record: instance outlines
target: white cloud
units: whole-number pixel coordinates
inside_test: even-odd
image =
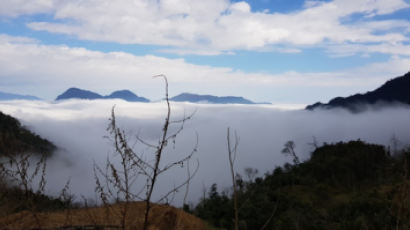
[[[346,44],[342,45],[328,46],[328,52],[333,56],[338,57],[349,56],[357,54],[370,55],[368,54],[377,53],[388,54],[393,55],[410,56],[410,45],[398,44],[385,44],[369,45],[349,44],[349,45]]]
[[[244,13],[249,13],[251,12],[251,8],[249,4],[243,1],[239,1],[241,2],[238,2],[231,4],[230,8],[228,9],[233,12]]]
[[[20,15],[32,14],[45,13],[50,13],[54,12],[55,8],[55,0],[2,0],[0,4],[0,16],[11,17],[11,18],[16,17]]]
[[[152,88],[157,88],[158,81],[152,80],[151,76],[162,73],[167,75],[172,86],[171,95],[187,91],[220,95],[241,95],[255,100],[270,101],[276,90],[285,89],[289,92],[299,96],[299,100],[293,101],[303,103],[338,96],[334,93],[310,99],[297,91],[302,87],[307,95],[320,89],[333,88],[338,88],[340,92],[344,90],[343,95],[374,88],[381,84],[388,79],[408,72],[410,64],[410,58],[393,58],[387,62],[375,63],[358,68],[335,72],[320,72],[302,73],[289,71],[279,74],[257,73],[246,73],[236,69],[191,64],[182,59],[170,59],[151,55],[137,56],[122,52],[111,52],[107,53],[88,50],[84,48],[72,48],[65,46],[53,46],[43,45],[34,40],[27,39],[23,37],[0,36],[0,90],[52,98],[72,86],[87,88],[104,94],[116,89],[128,88],[148,97],[159,99],[160,95],[153,93]],[[245,88],[248,95],[243,94]]]
[[[163,160],[175,159],[189,152],[195,141],[195,132],[200,136],[197,156],[200,162],[200,170],[190,186],[189,200],[195,202],[199,201],[203,184],[208,187],[213,183],[217,183],[222,188],[229,186],[229,175],[226,151],[226,130],[229,126],[236,131],[240,137],[236,168],[240,174],[245,167],[258,168],[262,174],[290,160],[281,154],[282,145],[289,140],[295,140],[297,153],[301,159],[307,159],[312,148],[310,144],[314,135],[320,144],[361,139],[369,142],[387,145],[394,134],[405,145],[410,144],[408,138],[410,134],[410,108],[393,108],[356,114],[352,114],[345,111],[279,111],[270,106],[206,105],[197,105],[185,103],[172,103],[172,119],[177,119],[183,116],[184,111],[190,112],[197,109],[195,116],[185,124],[185,128],[177,140],[174,149],[171,144],[165,153]],[[55,143],[62,151],[57,152],[48,164],[48,176],[47,191],[54,194],[63,187],[66,180],[71,177],[71,189],[78,199],[82,195],[94,198],[94,180],[92,170],[93,160],[102,166],[108,154],[113,154],[113,146],[103,136],[109,135],[106,130],[112,105],[116,103],[117,122],[130,135],[138,133],[148,141],[154,143],[158,141],[166,107],[164,103],[129,103],[115,100],[109,101],[77,101],[73,100],[59,103],[29,102],[22,101],[0,102],[1,110],[16,117],[32,130]],[[185,177],[185,169],[173,171],[158,183],[158,191],[165,191]],[[174,205],[181,205],[183,190],[176,198]],[[136,143],[136,149],[144,149],[146,157],[150,151]]]
[[[33,44],[38,43],[38,41],[34,39],[26,37],[16,36],[12,36],[5,34],[0,34],[0,44],[4,44],[8,43],[13,44],[25,44],[23,43],[29,44]]]
[[[391,28],[404,27],[408,28],[409,21],[390,21],[388,26],[382,22],[370,24],[362,24],[358,26],[354,23],[343,24],[344,20],[353,14],[363,14],[362,19],[366,21],[377,15],[389,14],[410,6],[403,0],[336,0],[324,3],[313,1],[306,2],[305,7],[299,11],[286,14],[263,12],[252,12],[249,4],[245,2],[231,2],[227,0],[169,0],[159,1],[139,0],[133,1],[123,0],[49,1],[28,1],[39,3],[27,6],[28,10],[12,10],[12,15],[44,12],[49,12],[51,6],[54,18],[64,22],[50,22],[40,21],[27,23],[31,29],[71,35],[87,40],[108,41],[131,44],[151,44],[177,47],[176,51],[185,50],[200,50],[200,52],[193,51],[190,53],[204,53],[203,50],[211,50],[215,54],[226,51],[235,50],[255,50],[277,44],[293,45],[296,49],[308,45],[316,45],[330,42],[339,44],[350,43],[399,43],[410,40],[404,32],[390,31]],[[4,9],[17,6],[13,1],[7,0],[1,3]],[[385,30],[384,33],[374,33],[381,29]]]

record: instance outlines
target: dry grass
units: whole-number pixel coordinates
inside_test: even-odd
[[[94,208],[88,208],[60,211],[61,212],[39,213],[31,213],[26,211],[11,215],[0,219],[0,229],[16,230],[29,229],[49,229],[67,226],[84,226],[88,225],[101,226],[120,226],[121,215],[120,212],[122,205],[117,203],[116,205]],[[191,229],[206,230],[206,225],[199,219],[174,207],[162,205],[153,205],[150,215],[150,225],[148,229],[153,230],[186,230]],[[145,204],[141,202],[130,203],[129,212],[126,219],[126,225],[125,229],[143,229]]]

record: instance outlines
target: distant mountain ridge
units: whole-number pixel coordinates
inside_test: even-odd
[[[146,98],[137,96],[137,95],[132,92],[128,90],[123,90],[115,91],[109,95],[105,96],[103,96],[97,93],[87,90],[76,88],[72,87],[74,88],[70,88],[56,98],[56,100],[77,99],[86,99],[90,100],[101,99],[122,99],[126,101],[135,102],[148,102],[150,101]]]
[[[105,96],[99,94],[91,91],[77,88],[73,87],[74,88],[70,88],[56,98],[56,100],[77,99],[85,99],[89,100],[102,99],[122,99],[131,102],[150,102],[150,100],[146,98],[138,96],[129,90],[123,90],[115,91],[109,95]],[[225,96],[221,97],[210,95],[203,95],[188,93],[182,93],[169,99],[170,101],[181,102],[201,103],[218,104],[269,104],[267,103],[256,103],[250,100],[246,99],[242,97],[230,96]]]
[[[357,94],[347,97],[337,97],[331,100],[326,104],[318,102],[312,105],[306,107],[307,110],[314,110],[318,108],[326,109],[339,108],[344,108],[354,112],[358,112],[363,109],[363,106],[368,105],[373,105],[377,103],[386,103],[384,104],[400,103],[410,105],[410,71],[408,73],[400,77],[395,78],[388,81],[380,87],[373,91],[368,92],[364,94]]]
[[[13,93],[0,92],[0,100],[42,100],[39,98],[34,96],[28,95],[13,94]]]
[[[172,101],[183,102],[202,103],[223,104],[257,104],[254,102],[249,100],[242,97],[226,96],[221,97],[210,95],[203,95],[188,93],[183,93],[178,95],[171,98],[169,99]]]

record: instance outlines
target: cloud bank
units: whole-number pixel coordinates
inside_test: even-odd
[[[222,189],[229,186],[229,175],[226,138],[227,126],[235,130],[240,138],[236,170],[241,173],[245,167],[257,168],[262,173],[269,171],[291,160],[280,153],[285,141],[292,140],[296,142],[296,151],[302,159],[307,159],[312,149],[311,143],[314,136],[320,144],[360,139],[373,143],[388,145],[393,134],[401,141],[401,147],[410,144],[410,108],[400,107],[369,111],[359,114],[352,114],[344,110],[324,111],[282,110],[266,105],[200,105],[185,103],[172,103],[172,117],[177,119],[197,109],[195,116],[186,124],[185,128],[176,141],[175,146],[170,145],[163,161],[167,161],[189,153],[195,144],[195,133],[199,134],[199,143],[197,157],[200,163],[200,170],[191,185],[189,200],[196,203],[202,195],[203,187],[209,188],[212,183],[217,183]],[[19,101],[1,102],[1,110],[20,119],[23,124],[60,147],[48,164],[48,193],[53,194],[63,187],[66,180],[71,177],[71,191],[78,196],[83,195],[90,198],[95,198],[92,170],[92,163],[103,164],[107,156],[113,154],[113,147],[104,136],[108,134],[106,130],[111,108],[116,103],[117,120],[130,136],[138,134],[149,142],[156,143],[159,137],[166,107],[163,103],[130,103],[118,100],[100,101],[82,101],[70,100],[57,103]],[[171,187],[185,178],[185,170],[172,171],[159,182],[158,192],[155,196]],[[181,205],[183,192],[176,197],[174,205]],[[137,150],[149,152],[146,148],[136,145]]]

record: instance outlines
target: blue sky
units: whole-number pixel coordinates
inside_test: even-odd
[[[3,0],[0,4],[0,91],[34,95],[50,100],[69,87],[76,86],[105,94],[115,90],[127,88],[140,95],[155,99],[161,98],[162,89],[159,83],[149,77],[161,73],[166,74],[170,81],[171,95],[183,92],[190,92],[206,94],[243,96],[256,101],[267,101],[277,103],[298,103],[307,104],[319,101],[326,101],[335,96],[344,96],[373,89],[388,79],[410,71],[410,0],[336,0],[332,1],[272,0],[235,1],[223,0],[167,0],[157,1],[139,0],[135,1],[85,0],[81,1],[45,0]]]

